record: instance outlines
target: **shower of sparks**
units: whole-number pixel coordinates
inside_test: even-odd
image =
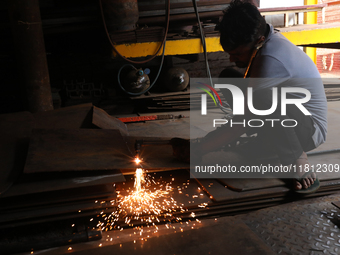
[[[144,178],[144,174],[142,169],[141,168],[137,168],[135,175],[135,183],[134,181],[135,192],[136,194],[140,194],[140,193],[142,189],[142,183],[146,182],[145,181]]]
[[[119,225],[123,222],[129,226],[133,226],[134,224],[141,223],[154,227],[156,233],[158,228],[155,224],[162,222],[166,219],[173,220],[173,219],[182,220],[178,217],[174,217],[173,214],[179,212],[185,212],[182,206],[178,204],[171,195],[172,187],[172,182],[166,183],[167,182],[156,181],[151,175],[144,173],[143,169],[137,168],[135,173],[134,190],[124,195],[117,191],[117,200],[111,201],[111,205],[116,205],[116,210],[109,215],[104,214],[102,217],[104,221],[99,221],[96,227],[100,227],[103,230],[108,230],[117,229],[122,231],[124,229]],[[139,228],[140,234],[143,234],[143,228]]]

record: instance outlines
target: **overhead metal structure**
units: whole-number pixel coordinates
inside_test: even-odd
[[[313,47],[317,44],[332,44],[340,42],[340,23],[324,24],[312,24],[309,22],[305,25],[298,25],[298,13],[305,13],[307,17],[313,15],[314,17],[317,11],[322,11],[324,14],[324,8],[328,6],[328,4],[318,4],[316,5],[309,5],[293,7],[275,8],[270,8],[260,9],[261,13],[266,16],[277,14],[284,14],[284,27],[278,28],[286,38],[296,45],[300,45],[307,46],[312,45]],[[200,38],[177,38],[168,39],[165,51],[165,55],[179,55],[203,53],[203,47],[202,47]],[[127,58],[134,58],[143,57],[155,54],[160,45],[157,39],[152,41],[128,43],[117,43],[116,48],[120,53]],[[207,48],[207,52],[218,52],[223,50],[220,44],[217,32],[208,34],[206,40]],[[295,13],[294,25],[288,27],[288,17],[290,13]],[[220,12],[214,16],[222,16],[222,10]],[[174,20],[174,15],[170,16],[170,23],[173,18]],[[202,12],[202,14],[208,14],[208,12]],[[113,34],[112,37],[116,37]]]

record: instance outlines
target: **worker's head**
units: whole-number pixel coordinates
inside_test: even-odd
[[[266,21],[261,15],[257,7],[248,1],[237,0],[233,0],[228,8],[224,11],[224,15],[220,25],[220,42],[225,52],[229,53],[231,62],[235,62],[236,66],[241,67],[246,67],[250,59],[255,46],[265,40],[266,25]]]

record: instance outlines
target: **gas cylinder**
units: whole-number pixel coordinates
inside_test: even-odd
[[[184,68],[178,67],[173,67],[169,69],[168,69],[165,75],[164,76],[164,83],[167,90],[170,91],[175,92],[185,90],[189,83],[189,76],[187,72]]]
[[[138,93],[143,91],[147,89],[150,85],[150,80],[148,75],[141,69],[134,69],[130,71],[129,71],[126,76],[124,80],[124,88],[128,91],[134,93]]]

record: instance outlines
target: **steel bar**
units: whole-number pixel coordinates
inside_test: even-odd
[[[269,12],[270,13],[279,12],[284,13],[297,11],[300,12],[313,10],[318,12],[320,8],[323,8],[329,6],[325,3],[326,4],[308,5],[301,6],[283,7],[265,8],[259,8],[259,11],[262,13],[266,13],[267,16]]]
[[[141,11],[160,10],[164,9],[164,5],[158,4],[151,4],[151,2],[149,2],[139,1],[138,6],[139,11]],[[209,1],[204,0],[202,1],[198,1],[197,4],[199,7],[206,6],[212,6],[217,5],[228,4],[232,1],[230,0],[217,0],[212,1],[208,0]],[[188,2],[174,2],[176,3],[171,2],[170,9],[177,9],[189,7],[192,7],[192,2],[190,1]]]
[[[227,4],[223,4],[221,5],[203,6],[198,8],[200,14],[204,12],[206,12],[217,11],[226,9],[229,5]],[[158,10],[149,10],[141,12],[140,13],[140,17],[147,17],[154,16],[165,15],[165,10],[162,10],[165,8]],[[185,14],[194,13],[194,8],[192,6],[185,8],[171,9],[170,12],[171,15],[178,14]]]
[[[159,16],[155,17],[140,17],[138,24],[152,24],[165,22],[165,16]],[[170,22],[179,21],[192,20],[196,20],[196,16],[195,13],[190,13],[186,14],[170,15]],[[223,11],[221,10],[222,11],[218,11],[206,12],[200,13],[200,17],[201,19],[208,18],[214,18],[218,17],[223,16]]]

